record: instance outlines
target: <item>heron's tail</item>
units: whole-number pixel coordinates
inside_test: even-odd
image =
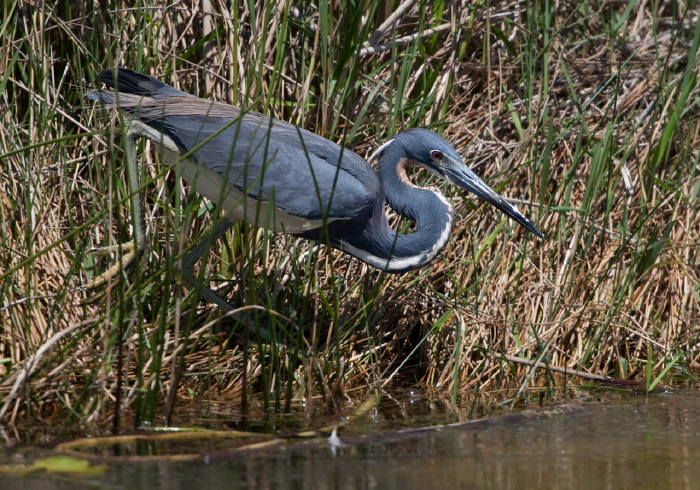
[[[97,77],[106,85],[108,89],[91,91],[87,96],[89,99],[101,102],[107,106],[131,114],[145,122],[161,120],[168,116],[176,116],[189,115],[219,117],[237,117],[241,114],[238,108],[199,98],[175,88],[153,77],[145,75],[130,69],[118,68],[112,70],[102,70]]]
[[[117,68],[113,70],[104,70],[99,73],[98,77],[106,86],[115,91],[103,90],[98,90],[88,93],[88,99],[100,101],[110,105],[115,103],[115,94],[122,94],[122,98],[128,94],[143,97],[147,97],[170,96],[174,95],[191,97],[191,95],[181,91],[151,76],[145,75],[133,70],[124,68]]]
[[[104,70],[100,72],[98,76],[99,80],[109,87],[120,92],[144,96],[171,95],[190,95],[175,88],[151,76],[145,75],[133,70],[124,68],[117,68],[114,70]]]

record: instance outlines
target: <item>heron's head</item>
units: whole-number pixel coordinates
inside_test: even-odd
[[[407,163],[415,164],[432,172],[440,178],[451,182],[492,205],[522,225],[537,236],[543,238],[542,233],[522,214],[502,197],[487,185],[470,169],[466,166],[453,146],[436,133],[429,130],[416,128],[406,130],[398,134],[391,140],[380,147],[370,159],[379,154],[383,156],[384,152],[395,155],[395,165],[405,158]]]

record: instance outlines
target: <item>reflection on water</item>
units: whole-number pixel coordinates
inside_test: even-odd
[[[68,481],[38,477],[0,477],[0,488],[26,489],[43,488],[125,488],[178,489],[292,488],[345,489],[368,488],[407,490],[413,488],[555,489],[649,488],[690,489],[700,486],[700,393],[689,392],[650,396],[629,396],[607,403],[585,403],[583,411],[566,415],[462,428],[348,445],[338,449],[335,455],[328,446],[309,449],[290,448],[268,452],[237,455],[235,459],[221,460],[217,457],[193,463],[112,464],[107,474],[87,481]]]

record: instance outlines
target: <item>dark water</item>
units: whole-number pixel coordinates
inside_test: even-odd
[[[234,454],[223,452],[219,446],[206,458],[195,462],[109,463],[103,475],[81,477],[63,476],[0,474],[0,489],[58,489],[89,488],[127,489],[194,489],[209,490],[246,488],[363,489],[421,489],[444,488],[507,489],[620,489],[693,489],[700,488],[700,394],[696,391],[649,396],[625,396],[605,403],[587,402],[564,414],[526,418],[494,418],[488,423],[414,434],[394,434],[389,438],[373,435],[371,441],[345,435],[345,445],[334,450],[324,441],[312,448],[297,444],[264,451]],[[4,463],[17,456],[6,453]]]

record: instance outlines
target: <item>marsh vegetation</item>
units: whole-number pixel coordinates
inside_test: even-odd
[[[377,30],[399,5],[389,1],[283,2],[263,0],[240,2],[66,1],[28,3],[10,0],[1,4],[0,39],[0,404],[1,420],[67,420],[95,428],[111,418],[117,405],[136,422],[162,420],[177,400],[241,398],[243,388],[277,411],[301,404],[309,414],[338,411],[356,394],[399,381],[435,388],[451,399],[468,390],[504,392],[515,401],[530,387],[559,389],[579,382],[545,368],[551,366],[642,381],[650,389],[666,374],[692,377],[700,366],[699,156],[700,120],[697,59],[700,19],[694,2],[414,2],[387,27]],[[212,305],[194,301],[181,286],[177,262],[218,217],[217,210],[188,189],[161,160],[153,144],[140,144],[141,178],[148,231],[147,250],[106,285],[88,289],[85,284],[120,260],[118,255],[96,256],[90,249],[128,242],[132,232],[120,121],[86,100],[101,68],[132,67],[194,94],[265,113],[303,127],[367,156],[400,129],[423,126],[440,132],[486,182],[521,208],[546,235],[542,242],[471,197],[444,186],[458,216],[449,246],[430,266],[401,275],[389,275],[323,246],[239,224],[218,243],[200,267],[212,286],[268,333],[246,332]],[[433,177],[417,172],[410,177],[419,185],[434,185]],[[391,215],[394,227],[409,231],[411,224]],[[513,362],[514,357],[544,364],[545,369]]]

